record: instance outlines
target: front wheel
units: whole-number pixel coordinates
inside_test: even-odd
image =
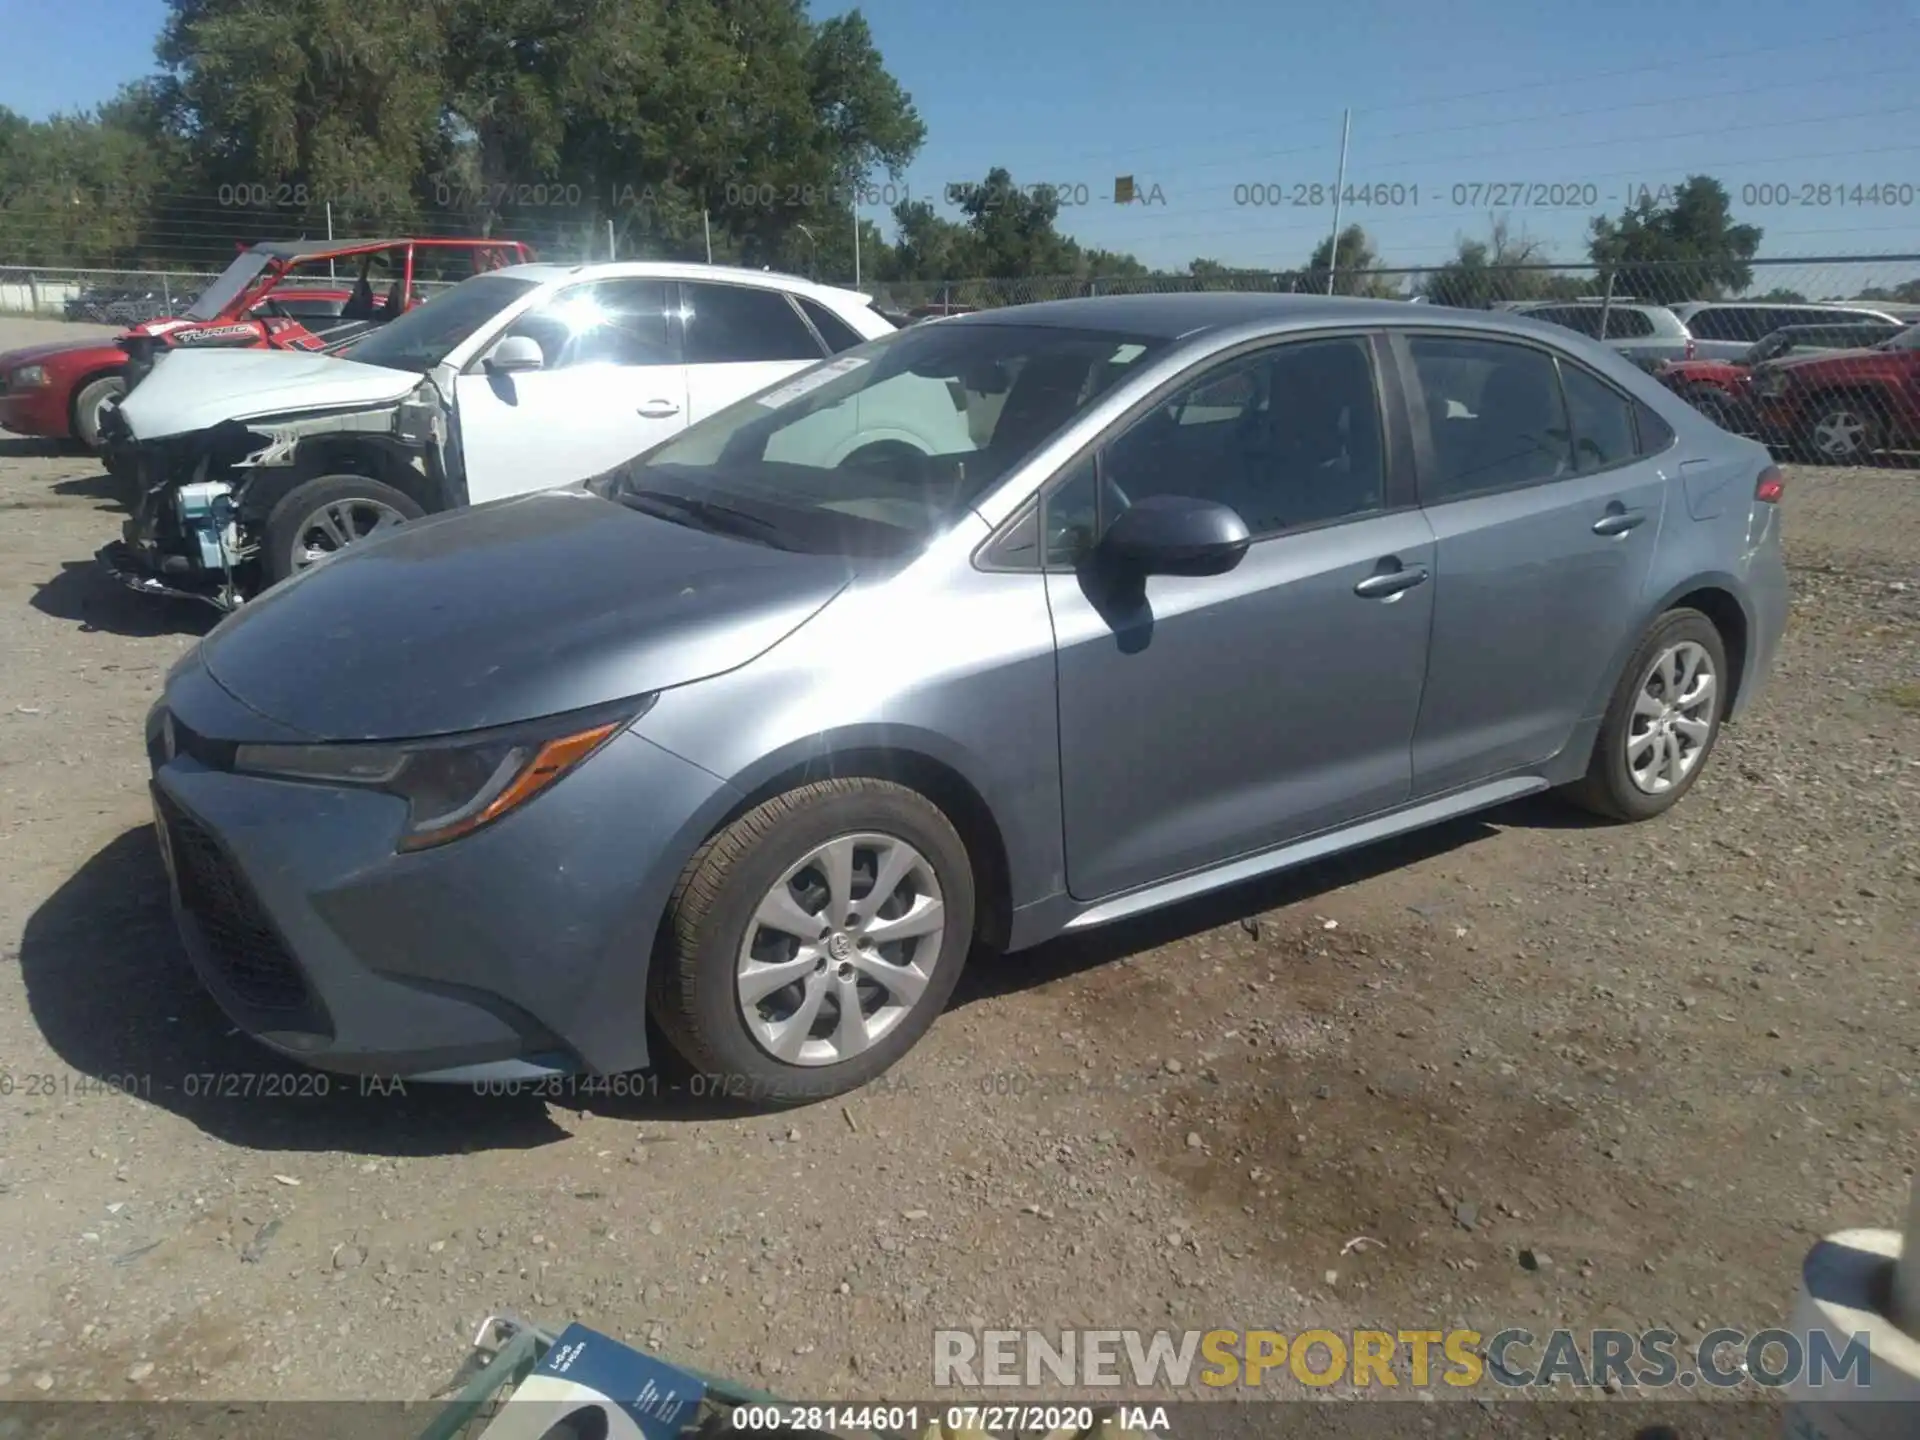
[[[1820,403],[1815,409],[1807,446],[1813,459],[1826,464],[1862,464],[1884,444],[1886,428],[1883,417],[1871,402],[1848,396],[1834,396]]]
[[[1711,619],[1697,610],[1682,608],[1666,613],[1651,627],[1616,686],[1598,734],[1587,774],[1567,790],[1568,799],[1598,814],[1625,822],[1649,819],[1671,808],[1695,784],[1718,737],[1729,685],[1724,644]]]
[[[666,944],[655,959],[650,988],[654,1016],[674,1048],[696,1073],[715,1077],[715,1092],[782,1105],[824,1098],[861,1086],[891,1067],[930,1027],[952,993],[973,935],[976,886],[966,845],[942,811],[914,790],[878,779],[851,778],[809,784],[764,802],[710,839],[688,864],[672,900]]]
[[[358,475],[345,474],[320,477],[298,485],[272,507],[265,527],[261,554],[265,583],[272,586],[351,545],[425,514],[424,508],[414,498],[391,486]]]
[[[101,448],[100,419],[104,409],[124,396],[127,389],[126,378],[118,373],[97,378],[81,389],[74,397],[72,423],[74,436],[91,452],[98,453]]]

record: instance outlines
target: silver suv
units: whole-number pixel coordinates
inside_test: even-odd
[[[1753,345],[1776,331],[1792,327],[1818,326],[1903,325],[1897,315],[1869,305],[1690,301],[1670,307],[1694,342],[1694,358],[1713,360],[1742,360]]]
[[[1645,369],[1652,370],[1664,362],[1695,358],[1695,345],[1689,330],[1673,310],[1661,305],[1619,299],[1608,301],[1597,298],[1589,300],[1524,302],[1506,307],[1514,312],[1571,329],[1599,341]]]

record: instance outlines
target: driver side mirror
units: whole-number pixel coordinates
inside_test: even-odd
[[[1095,556],[1139,577],[1158,575],[1198,577],[1228,573],[1241,562],[1252,540],[1243,517],[1229,507],[1213,501],[1181,496],[1145,496],[1115,517],[1096,546]]]
[[[538,371],[544,367],[544,354],[538,342],[530,337],[510,335],[500,340],[483,359],[483,368],[491,375]]]

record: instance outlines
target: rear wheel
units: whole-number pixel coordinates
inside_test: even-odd
[[[1649,819],[1672,807],[1697,781],[1719,733],[1729,685],[1723,640],[1710,618],[1697,610],[1682,608],[1667,612],[1649,630],[1622,675],[1606,711],[1586,776],[1566,789],[1567,798],[1598,814],[1625,822]]]
[[[930,1027],[952,993],[973,935],[975,884],[967,849],[945,814],[917,792],[879,779],[851,778],[806,785],[763,803],[714,836],[691,860],[672,899],[667,940],[651,973],[652,1014],[676,1051],[699,1074],[728,1079],[718,1093],[785,1105],[823,1098],[863,1085],[895,1063]]]
[[[123,397],[127,389],[125,377],[116,373],[95,379],[82,388],[74,397],[72,423],[74,437],[91,452],[98,453],[101,447],[100,416],[103,409]]]
[[[415,499],[396,488],[359,475],[342,474],[315,478],[294,488],[277,502],[267,517],[262,546],[262,565],[267,585],[276,584],[355,543],[427,513]]]

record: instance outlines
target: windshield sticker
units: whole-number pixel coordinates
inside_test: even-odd
[[[1145,352],[1145,347],[1139,344],[1129,343],[1118,347],[1110,363],[1123,364],[1131,362]]]
[[[758,404],[771,409],[781,408],[842,376],[868,363],[867,358],[848,356],[829,362],[805,373],[793,380],[766,393],[758,398]]]

